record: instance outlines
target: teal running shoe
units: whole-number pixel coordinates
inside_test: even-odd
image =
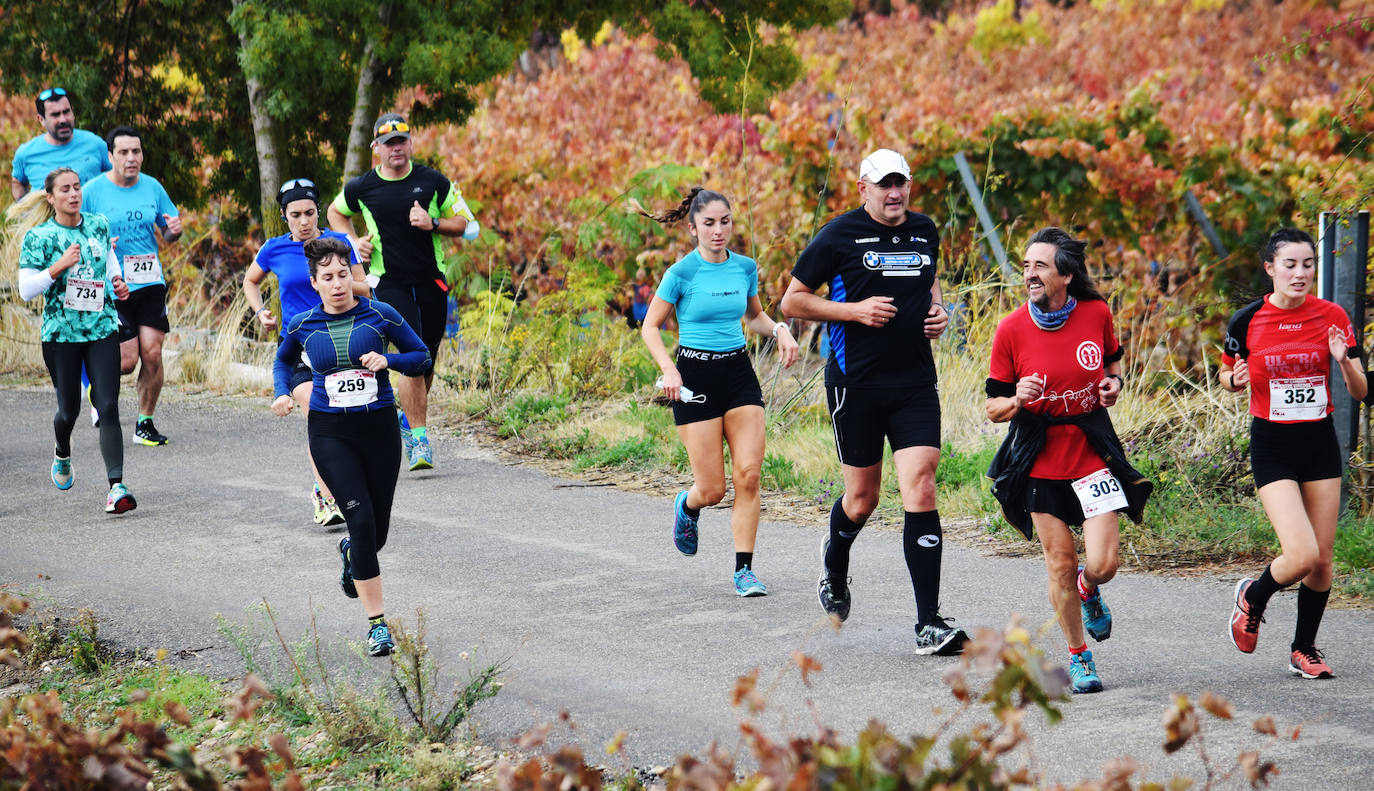
[[[766,586],[758,580],[753,571],[747,566],[735,572],[733,576],[735,591],[741,597],[754,597],[767,595]]]
[[[357,598],[358,594],[351,571],[350,554],[350,544],[348,536],[340,537],[338,549],[342,564],[342,570],[340,580],[340,584],[344,594],[349,598]]]
[[[433,452],[427,436],[413,438],[413,442],[409,470],[414,471],[433,468]]]
[[[121,514],[134,509],[137,505],[136,500],[122,482],[112,485],[108,495],[105,512],[115,514]]]
[[[687,515],[684,511],[685,503],[688,496],[688,491],[682,491],[675,497],[674,511],[675,515],[673,537],[674,543],[679,552],[686,556],[692,556],[696,554],[698,547],[698,520]]]
[[[1095,693],[1103,690],[1103,685],[1097,674],[1091,651],[1085,651],[1076,655],[1071,655],[1069,670],[1071,685],[1071,691],[1075,694]]]
[[[376,657],[387,656],[393,652],[395,644],[389,629],[385,622],[377,622],[370,627],[368,638],[368,652],[370,656]]]
[[[51,467],[51,479],[55,486],[60,490],[67,490],[71,488],[74,481],[74,477],[70,458],[64,458],[55,455]]]
[[[1081,599],[1081,611],[1083,624],[1088,634],[1092,636],[1094,640],[1100,642],[1110,638],[1112,626],[1112,617],[1109,609],[1103,601],[1100,588],[1088,599]],[[1079,566],[1079,574],[1081,578],[1083,567]]]
[[[404,413],[398,412],[400,419],[400,434],[402,446],[402,457],[408,463],[412,460],[414,444],[415,440],[412,432],[408,424],[405,420]]]

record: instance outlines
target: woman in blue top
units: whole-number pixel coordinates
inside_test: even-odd
[[[320,304],[319,296],[311,286],[309,269],[304,252],[305,243],[322,236],[347,240],[345,235],[319,228],[318,189],[309,179],[292,179],[282,184],[277,197],[282,219],[288,225],[289,233],[267,240],[245,272],[242,290],[263,329],[285,328],[296,315]],[[324,484],[307,447],[307,456],[315,481],[311,496],[315,523],[328,526],[340,524],[344,519],[328,486]],[[312,379],[309,365],[300,359],[292,370],[289,390],[308,418]],[[275,275],[283,314],[280,323],[266,305],[261,289],[261,283],[269,273]],[[361,265],[353,263],[354,293],[366,297],[369,293]]]
[[[323,303],[293,317],[286,330],[274,364],[275,399],[271,410],[280,417],[289,414],[295,404],[289,388],[292,370],[303,350],[311,362],[313,382],[308,415],[309,445],[323,481],[335,492],[344,493],[343,511],[349,535],[341,539],[338,546],[343,565],[340,582],[346,596],[360,598],[369,620],[368,649],[372,656],[388,655],[395,645],[384,619],[381,578],[377,554],[386,542],[400,459],[399,425],[387,369],[392,368],[411,377],[426,373],[432,364],[425,344],[390,305],[355,295],[350,246],[345,240],[318,237],[304,245],[312,285]],[[399,351],[386,354],[388,341]]]
[[[766,589],[753,572],[753,554],[760,513],[760,472],[764,455],[765,419],[761,389],[746,349],[741,319],[758,334],[775,338],[784,368],[795,362],[799,349],[785,322],[773,322],[763,310],[758,295],[758,278],[756,261],[727,249],[733,228],[730,203],[723,195],[696,187],[673,211],[649,217],[665,224],[685,218],[698,247],[671,267],[665,274],[643,320],[641,335],[663,374],[659,384],[673,404],[675,422],[686,449],[693,474],[693,486],[675,498],[674,544],[687,557],[696,554],[699,510],[722,501],[726,488],[722,440],[729,444],[735,495],[731,520],[736,556],[734,584],[738,596],[765,596]],[[680,329],[676,364],[669,354],[660,333],[664,323],[674,309]]]

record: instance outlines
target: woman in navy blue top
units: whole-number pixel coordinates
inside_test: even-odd
[[[766,595],[766,588],[757,578],[752,567],[760,510],[760,472],[764,456],[765,420],[763,396],[746,347],[741,320],[757,333],[775,338],[784,368],[796,361],[800,349],[784,322],[772,322],[758,298],[758,277],[756,261],[727,249],[733,229],[730,203],[723,195],[697,187],[676,209],[661,215],[644,214],[666,224],[686,217],[696,248],[667,270],[644,318],[641,334],[663,374],[659,383],[673,403],[674,417],[692,468],[693,486],[675,498],[673,538],[678,551],[689,557],[697,552],[699,509],[720,503],[726,491],[722,440],[729,445],[735,494],[731,519],[736,558],[733,588],[742,597]],[[660,331],[671,310],[676,312],[679,329],[679,345],[675,361],[667,351]]]
[[[349,535],[341,539],[338,547],[342,562],[341,585],[346,596],[360,598],[368,618],[368,650],[373,657],[389,654],[395,645],[384,619],[381,578],[377,554],[386,541],[400,458],[399,424],[387,370],[392,368],[408,376],[421,376],[433,365],[426,346],[390,305],[355,295],[349,243],[322,236],[304,245],[312,285],[323,303],[293,317],[288,324],[274,364],[275,399],[271,410],[280,417],[289,414],[295,403],[289,390],[292,370],[303,349],[311,362],[313,381],[307,421],[310,448],[322,478],[341,504]],[[398,351],[387,354],[388,342]]]

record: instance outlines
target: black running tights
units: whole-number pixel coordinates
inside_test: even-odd
[[[112,484],[122,480],[124,445],[118,410],[118,393],[120,381],[120,352],[118,334],[112,334],[100,340],[84,342],[42,342],[42,354],[57,396],[57,411],[54,418],[55,450],[58,456],[71,457],[70,439],[75,425],[82,412],[82,368],[84,363],[91,386],[91,400],[100,417],[99,442],[108,478]]]
[[[380,576],[377,554],[385,544],[389,529],[390,516],[400,463],[399,426],[396,409],[389,407],[350,413],[332,413],[312,408],[308,418],[308,433],[310,449],[322,479],[334,496],[345,518],[350,539],[350,564],[354,580],[367,580]]]

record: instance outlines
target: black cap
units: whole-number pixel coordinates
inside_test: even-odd
[[[374,142],[387,143],[399,139],[410,139],[410,129],[404,117],[397,113],[386,113],[379,117],[374,124]]]

